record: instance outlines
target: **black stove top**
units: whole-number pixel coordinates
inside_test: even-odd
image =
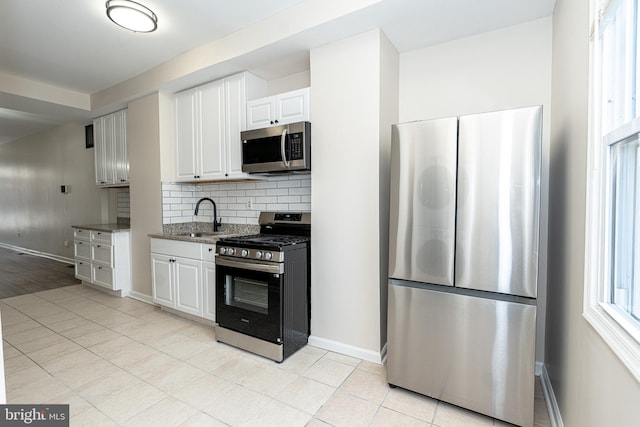
[[[281,247],[309,242],[309,237],[302,236],[271,234],[256,234],[254,235],[250,235],[230,237],[224,238],[219,241],[218,244],[234,245],[240,247],[250,247],[254,248],[273,247]]]
[[[218,241],[217,246],[221,248],[225,245],[224,255],[234,255],[235,251],[228,251],[233,248],[252,249],[256,251],[276,251],[281,252],[287,250],[286,248],[296,245],[307,244],[310,240],[311,230],[310,232],[311,222],[310,213],[290,212],[261,212],[259,218],[260,230],[260,234],[246,235],[222,238]],[[239,251],[240,255],[244,252],[250,253],[246,251]]]

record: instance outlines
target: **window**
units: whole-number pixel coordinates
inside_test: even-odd
[[[587,220],[585,278],[585,300],[584,315],[640,382],[640,107],[638,93],[640,86],[640,45],[638,0],[593,0],[593,28],[591,44],[591,98]]]

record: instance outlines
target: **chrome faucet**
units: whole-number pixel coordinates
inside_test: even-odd
[[[213,207],[213,232],[217,232],[218,228],[221,224],[222,223],[216,220],[217,214],[217,208],[215,203],[211,198],[205,197],[206,198],[201,198],[197,203],[195,209],[194,215],[198,215],[200,203],[204,201],[209,201],[212,203]]]

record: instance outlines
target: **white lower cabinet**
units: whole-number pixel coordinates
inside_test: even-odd
[[[151,238],[151,250],[153,301],[158,304],[167,307],[192,315],[205,318],[211,320],[215,320],[215,265],[212,258],[215,254],[215,245]],[[205,261],[209,256],[212,261]],[[202,255],[206,252],[207,256]]]
[[[215,322],[216,283],[215,250],[215,244],[203,244],[203,265],[204,279],[203,283],[204,287],[204,317]]]
[[[216,276],[215,263],[211,262],[204,262],[204,317],[211,320],[215,321],[215,288]]]
[[[108,232],[85,229],[74,229],[74,238],[75,277],[85,282],[100,286],[112,291],[119,291],[121,296],[126,296],[131,290],[130,241],[130,235],[129,231]]]
[[[83,281],[91,282],[91,278],[92,270],[90,262],[85,261],[81,261],[76,258],[75,265],[75,277]]]
[[[203,312],[202,283],[202,261],[193,259],[175,257],[174,260],[176,297],[176,309],[191,314],[198,316],[202,316]]]
[[[174,284],[175,280],[173,270],[172,258],[171,256],[153,253],[151,255],[153,292],[152,293],[153,301],[158,304],[171,307],[175,307],[175,299]]]

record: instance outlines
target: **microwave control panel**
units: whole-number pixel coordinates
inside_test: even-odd
[[[290,134],[290,151],[291,155],[290,160],[298,160],[304,158],[304,154],[303,133],[301,132],[298,132]]]

